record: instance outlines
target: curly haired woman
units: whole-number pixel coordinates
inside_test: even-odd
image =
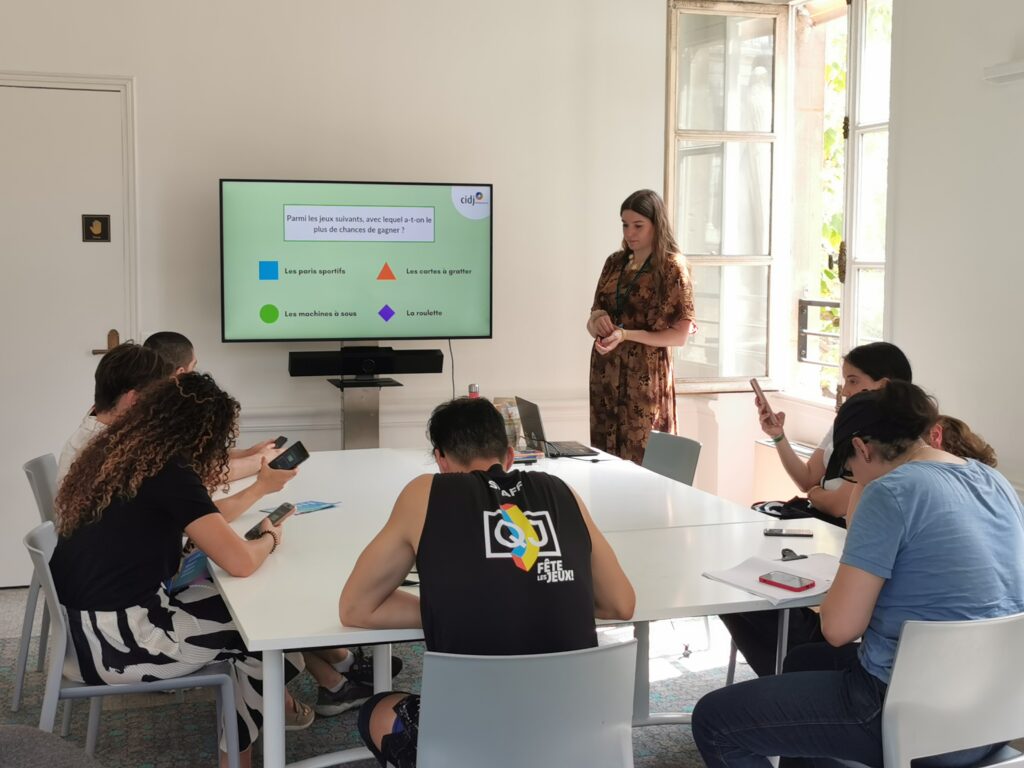
[[[228,470],[228,453],[237,433],[238,402],[218,387],[209,375],[190,373],[156,382],[145,389],[134,408],[91,441],[72,465],[56,497],[58,542],[50,563],[61,604],[65,605],[82,678],[91,685],[179,677],[220,659],[231,661],[243,767],[250,765],[250,748],[262,721],[262,663],[259,655],[247,651],[216,588],[209,583],[194,584],[171,596],[163,585],[178,569],[183,534],[187,536],[218,565],[232,575],[244,577],[253,573],[282,542],[282,529],[264,520],[260,537],[250,542],[233,531],[211,500],[209,491],[224,484]],[[301,654],[287,655],[294,675],[302,668]]]

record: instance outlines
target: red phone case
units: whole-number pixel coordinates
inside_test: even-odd
[[[759,576],[759,581],[766,584],[790,591],[797,592],[801,592],[809,589],[815,586],[815,582],[809,579],[809,583],[802,586],[795,587],[768,579],[765,575]]]

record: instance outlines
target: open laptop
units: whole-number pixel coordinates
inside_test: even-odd
[[[534,403],[517,396],[515,397],[523,431],[529,447],[544,451],[545,456],[550,458],[582,456],[596,456],[599,452],[578,442],[572,441],[547,441],[545,435],[538,406]]]

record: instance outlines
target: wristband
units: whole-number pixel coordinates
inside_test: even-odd
[[[771,442],[776,445],[782,441],[785,437],[784,433],[780,433],[779,435],[774,437],[770,437]]]
[[[270,530],[263,530],[260,534],[260,538],[267,535],[271,536],[273,540],[273,544],[271,549],[268,554],[271,554],[275,551],[279,544],[279,539],[278,535],[274,532]]]

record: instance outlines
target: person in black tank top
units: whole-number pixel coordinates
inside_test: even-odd
[[[576,494],[561,479],[536,471],[508,471],[513,460],[502,417],[487,399],[460,398],[436,407],[427,428],[441,474],[420,476],[401,492],[389,521],[362,553],[342,591],[339,616],[344,625],[377,628],[423,626],[427,650],[460,654],[503,655],[553,653],[596,646],[595,618],[630,620],[636,597],[612,550]],[[359,715],[359,732],[380,763],[409,768],[415,765],[419,696],[390,692],[375,695],[364,704]],[[398,589],[415,562],[420,577],[420,598]]]

